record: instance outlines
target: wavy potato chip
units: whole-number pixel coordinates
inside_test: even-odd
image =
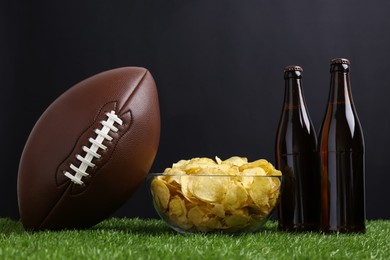
[[[214,204],[211,209],[210,212],[211,213],[218,217],[223,218],[225,217],[225,209],[223,205],[221,204]]]
[[[242,227],[247,225],[250,220],[250,217],[247,211],[243,209],[239,209],[241,210],[236,210],[232,212],[232,215],[226,217],[225,220],[227,227]]]
[[[248,162],[247,158],[243,157],[234,156],[232,157],[231,157],[224,161],[221,161],[221,164],[227,164],[237,166],[239,167],[243,165],[248,163]]]
[[[208,220],[208,218],[206,214],[199,206],[196,206],[194,207],[188,211],[188,217],[189,221],[191,221],[194,225],[198,226],[202,224],[204,222]]]
[[[182,160],[178,161],[179,162],[173,164],[172,167],[172,168],[179,169],[183,166],[187,165],[189,161],[190,160]]]
[[[187,210],[185,206],[185,204],[182,198],[181,198],[177,195],[173,197],[169,203],[169,211],[170,215],[173,215],[178,217],[182,216],[186,216],[187,212]]]
[[[194,158],[190,160],[189,161],[187,164],[182,166],[182,169],[188,174],[195,174],[199,172],[200,170],[205,169],[212,168],[218,164],[216,162],[209,158]]]
[[[178,196],[174,196],[169,203],[169,218],[171,218],[175,224],[181,228],[186,229],[192,228],[191,227],[193,226],[189,221],[187,217],[187,209],[183,200]]]
[[[179,168],[166,168],[164,172],[164,174],[179,175],[183,174],[183,175],[187,173],[183,170]]]
[[[267,206],[269,206],[269,199],[272,192],[272,187],[273,189],[274,184],[271,179],[266,177],[264,177],[259,178],[255,178],[252,183],[249,189],[249,194],[255,204],[260,207]]]
[[[211,217],[213,218],[209,218],[207,222],[205,224],[206,228],[208,228],[208,230],[206,231],[211,230],[219,230],[224,228],[221,222],[221,220],[217,217]]]
[[[226,193],[222,200],[222,204],[226,210],[234,210],[245,207],[247,204],[248,197],[248,193],[247,191],[241,183],[236,181],[237,182],[230,182],[226,189]]]
[[[266,176],[267,174],[263,168],[261,167],[252,167],[254,168],[249,168],[245,169],[242,171],[242,175],[253,175]]]
[[[167,210],[170,198],[170,191],[166,185],[165,182],[157,178],[153,180],[151,184],[151,188],[153,192],[156,199],[155,200],[157,204],[157,206],[165,211],[166,210]]]
[[[190,178],[188,186],[190,191],[194,196],[200,200],[207,202],[216,202],[222,200],[226,192],[228,181],[226,178],[216,178],[212,176],[198,176],[195,178]]]

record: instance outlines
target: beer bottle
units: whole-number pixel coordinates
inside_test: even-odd
[[[351,93],[349,73],[350,63],[347,59],[339,58],[331,61],[330,69],[331,75],[330,89],[327,109],[320,133],[320,145],[321,183],[321,196],[322,218],[321,229],[325,232],[365,232],[365,147],[362,129],[357,115]]]
[[[306,104],[302,87],[302,75],[303,69],[298,66],[289,66],[284,69],[285,89],[284,103],[277,133],[276,144],[276,160],[277,168],[283,172],[283,189],[278,208],[279,225],[278,226],[279,230],[290,231],[306,231],[319,230],[320,226],[320,181],[319,162],[317,146],[317,138]]]

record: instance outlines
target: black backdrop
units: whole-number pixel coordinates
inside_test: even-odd
[[[253,0],[185,1],[181,0],[167,1],[128,0],[108,1],[95,0],[73,1],[32,1],[2,0],[0,8],[0,58],[1,114],[0,129],[1,133],[0,216],[18,218],[16,183],[19,158],[25,142],[35,122],[50,103],[73,84],[102,71],[123,66],[142,66],[149,69],[157,82],[160,100],[162,123],[161,143],[152,171],[160,171],[179,159],[203,156],[225,158],[232,155],[246,156],[251,160],[264,157],[274,163],[274,141],[284,94],[283,66],[296,64],[304,67],[304,90],[308,107],[314,124],[319,129],[325,110],[329,86],[329,60],[335,57],[345,57],[351,59],[351,80],[354,99],[365,134],[367,156],[366,160],[367,218],[390,218],[390,209],[388,205],[390,176],[386,159],[390,141],[388,136],[390,125],[388,104],[390,80],[387,74],[390,64],[390,1],[310,1],[265,1]],[[134,217],[156,217],[144,185],[115,215]]]

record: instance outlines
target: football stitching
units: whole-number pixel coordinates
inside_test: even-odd
[[[82,149],[86,153],[84,157],[78,154],[76,155],[76,159],[81,162],[78,168],[73,164],[70,165],[70,168],[76,173],[73,175],[68,171],[65,172],[64,175],[76,184],[81,185],[85,184],[84,183],[81,178],[89,176],[86,170],[90,167],[94,167],[96,165],[91,161],[95,158],[99,159],[102,156],[98,153],[98,149],[107,150],[107,146],[103,145],[103,141],[106,140],[110,141],[114,138],[109,135],[110,131],[114,132],[118,132],[118,128],[113,124],[123,125],[123,121],[116,115],[115,111],[110,111],[112,112],[106,113],[107,119],[100,122],[103,128],[99,129],[96,129],[95,132],[97,135],[95,139],[89,137],[89,142],[91,143],[91,147],[83,146]]]

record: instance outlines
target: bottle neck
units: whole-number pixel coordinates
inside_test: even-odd
[[[310,133],[312,128],[312,126],[308,111],[306,105],[302,87],[302,83],[301,78],[290,77],[292,78],[285,78],[285,91],[284,106],[283,115],[290,120],[294,121],[298,123]]]
[[[351,105],[352,103],[352,98],[351,94],[350,85],[349,73],[346,71],[333,71],[331,74],[330,92],[329,97],[329,103],[337,105],[337,104],[342,105],[342,104]]]
[[[295,109],[305,104],[304,98],[301,85],[302,85],[301,79],[299,78],[286,78],[285,81],[285,96],[284,101],[285,109]]]

